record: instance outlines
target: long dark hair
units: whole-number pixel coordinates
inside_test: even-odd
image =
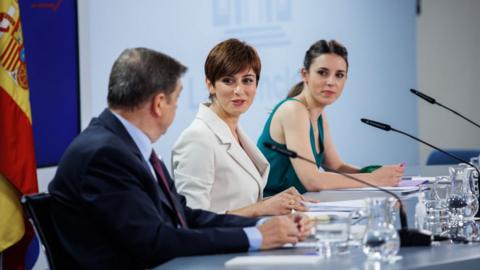
[[[305,54],[303,68],[308,71],[312,63],[315,58],[323,54],[335,54],[341,57],[345,60],[347,67],[347,71],[349,66],[348,59],[348,53],[346,48],[340,43],[334,40],[326,41],[328,40],[319,40],[312,45],[306,52]],[[299,95],[302,91],[304,86],[304,82],[300,80],[300,82],[294,85],[290,90],[287,97],[293,97]]]

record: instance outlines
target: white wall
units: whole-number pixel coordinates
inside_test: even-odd
[[[450,107],[470,118],[476,123],[480,123],[480,17],[480,0],[422,0],[422,11],[417,20],[417,37],[418,89],[430,95],[442,104]],[[419,100],[418,104],[419,112],[419,134],[421,138],[435,145],[446,148],[480,148],[480,130],[466,121],[438,106]],[[425,146],[420,146],[420,155],[421,164],[425,164],[426,159],[432,149]]]

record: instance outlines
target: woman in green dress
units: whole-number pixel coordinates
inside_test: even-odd
[[[270,163],[271,168],[264,194],[269,197],[292,186],[296,187],[300,192],[345,188],[361,187],[365,185],[336,173],[319,170],[322,165],[329,168],[354,176],[372,184],[383,186],[397,186],[404,169],[402,164],[384,166],[370,173],[361,173],[360,169],[342,161],[333,145],[324,108],[336,101],[341,95],[347,79],[348,67],[348,57],[347,49],[341,44],[333,40],[319,40],[313,44],[305,54],[304,65],[301,70],[302,81],[295,85],[288,94],[287,98],[275,106],[266,123],[257,145]],[[280,147],[286,147],[294,151],[299,155],[315,161],[317,166],[299,159],[293,159],[278,153],[264,146],[265,142]]]

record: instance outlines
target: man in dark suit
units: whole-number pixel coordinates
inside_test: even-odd
[[[68,259],[65,269],[135,269],[153,267],[177,256],[184,256],[275,248],[286,243],[295,243],[305,237],[312,226],[306,218],[276,217],[260,222],[256,219],[246,218],[230,215],[218,215],[207,211],[190,209],[186,206],[185,198],[177,193],[166,169],[153,151],[152,144],[165,132],[174,119],[177,103],[182,86],[180,78],[187,69],[172,57],[144,48],[126,49],[114,63],[110,76],[108,95],[108,106],[72,143],[62,157],[55,176],[49,186],[49,191],[53,197],[52,212],[61,243]]]

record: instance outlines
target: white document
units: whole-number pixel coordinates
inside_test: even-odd
[[[317,263],[321,260],[321,256],[309,255],[280,255],[276,256],[274,255],[264,256],[258,255],[260,256],[239,256],[225,262],[225,267],[244,266],[251,266],[274,265],[312,265]]]
[[[303,242],[299,242],[296,244],[295,245],[288,243],[282,246],[285,248],[315,248],[317,245],[316,241],[301,241]]]
[[[316,203],[308,202],[302,202],[309,210],[309,212],[350,212],[357,211],[365,207],[365,200],[361,199],[362,200],[348,200],[344,201],[326,202],[320,202]]]
[[[367,225],[362,225],[356,224],[350,226],[350,238],[349,245],[357,246],[360,244],[357,242],[362,241],[366,230]],[[316,248],[317,246],[317,242],[316,240],[309,237],[309,238],[294,245],[293,245],[289,243],[282,246],[285,248]]]
[[[421,181],[429,183],[432,183],[436,181],[436,177],[426,176],[402,176],[401,179],[401,181]]]
[[[394,187],[381,187],[384,189],[393,192],[402,194],[406,194],[414,192],[419,191],[420,187],[416,186],[398,186]],[[369,187],[365,187],[361,188],[351,188],[343,189],[341,190],[350,191],[381,191],[377,189],[379,188]]]
[[[312,219],[319,220],[323,220],[327,221],[332,217],[349,217],[349,216],[352,211],[330,211],[324,210],[326,211],[317,211],[305,212],[303,213]]]

